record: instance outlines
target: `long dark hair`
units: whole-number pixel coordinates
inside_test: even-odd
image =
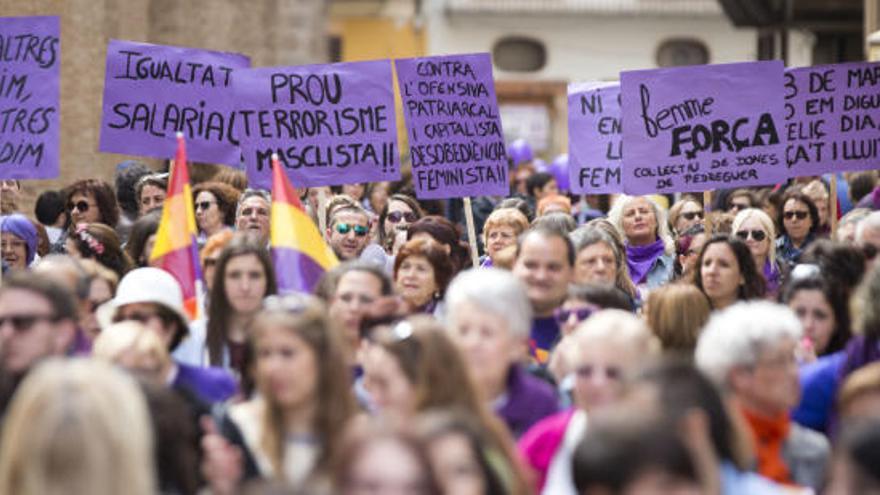
[[[157,233],[160,222],[161,211],[157,209],[142,216],[133,224],[130,232],[128,241],[125,246],[125,250],[135,266],[141,267],[148,266],[149,259],[142,259],[147,242],[150,236]]]
[[[810,197],[799,191],[793,191],[785,194],[778,209],[777,220],[779,229],[785,236],[789,236],[784,223],[784,206],[789,200],[793,200],[804,203],[807,206],[811,223],[809,234],[814,234],[820,227],[818,208]]]
[[[832,335],[827,346],[819,355],[827,355],[843,349],[851,337],[850,316],[847,304],[848,300],[845,294],[845,289],[838,287],[834,287],[824,278],[820,276],[811,276],[791,280],[782,295],[781,301],[787,305],[798,291],[811,290],[820,291],[831,308],[835,319],[835,323]]]
[[[225,271],[230,260],[236,257],[252,254],[256,256],[263,267],[266,278],[266,295],[276,294],[277,290],[276,276],[271,259],[264,243],[255,234],[237,233],[222,251],[217,262],[213,287],[210,294],[210,303],[208,307],[208,315],[206,344],[208,352],[210,365],[215,366],[222,365],[223,357],[223,350],[228,340],[229,330],[228,326],[234,313],[225,291]]]
[[[385,206],[380,213],[378,219],[378,235],[379,245],[390,251],[390,246],[394,241],[393,237],[387,239],[384,229],[384,224],[389,212],[389,209],[392,201],[399,201],[404,203],[411,209],[419,220],[424,216],[424,212],[416,199],[406,194],[397,193],[390,196],[387,201]]]
[[[461,240],[461,232],[459,227],[443,217],[434,215],[429,215],[410,225],[407,236],[407,240],[411,240],[416,235],[420,233],[426,233],[439,243],[450,247],[450,255],[453,265],[453,276],[466,267],[469,262],[468,244]]]
[[[85,179],[73,183],[64,189],[63,193],[67,201],[71,201],[73,195],[77,193],[93,196],[100,214],[100,223],[102,223],[115,228],[119,220],[119,209],[116,197],[111,186],[107,182],[96,179]],[[68,214],[69,214],[71,208],[67,207]],[[70,224],[70,219],[68,215],[68,221]]]
[[[704,244],[697,261],[694,272],[694,284],[705,293],[702,278],[701,269],[706,251],[712,244],[725,244],[731,249],[738,263],[740,274],[744,277],[744,282],[738,289],[738,300],[758,299],[764,296],[766,292],[766,282],[762,274],[758,272],[754,260],[748,247],[744,242],[735,237],[722,234],[716,234]]]

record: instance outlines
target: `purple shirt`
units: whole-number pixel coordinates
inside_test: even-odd
[[[553,387],[546,382],[529,374],[522,366],[515,365],[510,368],[505,396],[496,404],[495,411],[504,421],[515,438],[519,438],[523,433],[540,420],[558,411],[558,401]]]

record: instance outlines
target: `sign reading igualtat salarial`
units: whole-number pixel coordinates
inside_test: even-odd
[[[622,145],[623,136],[621,124],[620,85],[615,82],[586,82],[569,84],[568,90],[569,152],[569,170],[572,192],[579,194],[601,194],[622,192],[621,171]]]
[[[0,18],[0,62],[2,66],[0,73],[0,179],[43,179],[57,177],[59,173],[59,110],[60,88],[59,84],[60,66],[60,22],[57,16],[13,17]]]
[[[250,59],[244,55],[188,48],[111,40],[107,48],[106,70],[99,151],[166,158],[174,158],[177,146],[176,132],[182,132],[186,138],[188,157],[195,161],[224,164],[236,166],[240,163],[241,153],[236,132],[232,85],[234,73],[250,66]]]
[[[624,150],[623,164],[624,190],[630,194],[698,191],[716,188],[743,187],[772,184],[784,181],[789,175],[785,160],[783,65],[780,61],[757,62],[621,72]]]
[[[790,69],[785,72],[785,85],[786,135],[788,142],[786,157],[792,175],[818,175],[829,172],[873,169],[880,167],[880,63],[850,63]]]
[[[271,185],[271,155],[276,152],[293,184],[298,187],[307,187],[398,180],[400,176],[392,73],[390,60],[287,67],[255,68],[236,74],[236,105],[239,116],[244,160],[250,184],[267,188]]]
[[[402,98],[411,154],[413,180],[417,197],[424,199],[435,199],[487,195],[507,195],[509,191],[507,157],[493,81],[491,58],[488,53],[403,59],[395,61]]]

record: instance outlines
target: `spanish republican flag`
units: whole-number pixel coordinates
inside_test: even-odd
[[[331,248],[326,244],[318,229],[304,209],[281,165],[277,156],[273,154],[272,161],[273,175],[270,240],[279,293],[302,292],[311,293],[321,276],[339,263]]]
[[[186,158],[185,142],[182,133],[178,133],[177,138],[178,146],[174,163],[171,171],[169,184],[154,247],[150,257],[151,263],[171,273],[178,281],[183,291],[185,310],[192,321],[202,317],[202,307],[200,302],[202,278],[197,241],[197,230]]]

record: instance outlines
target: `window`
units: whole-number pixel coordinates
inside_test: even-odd
[[[707,64],[710,58],[708,49],[704,43],[696,39],[680,39],[670,39],[661,43],[657,51],[657,63],[659,67],[668,67]]]
[[[500,70],[514,72],[533,72],[541,70],[546,64],[547,53],[546,48],[542,42],[536,39],[518,36],[508,36],[496,41],[492,52],[495,66]]]

